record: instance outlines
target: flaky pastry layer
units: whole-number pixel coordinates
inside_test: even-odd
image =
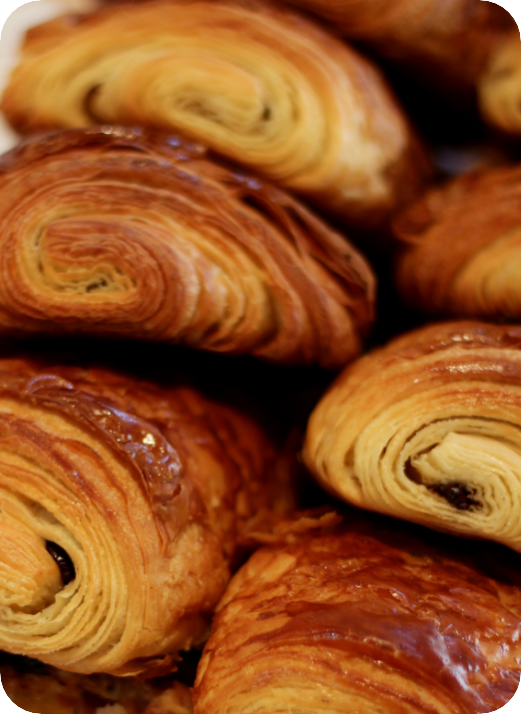
[[[0,159],[0,334],[80,334],[168,341],[219,352],[246,353],[285,363],[318,363],[327,367],[339,367],[358,353],[373,317],[374,279],[368,264],[348,241],[332,230],[289,195],[264,182],[227,169],[207,159],[202,148],[171,137],[148,134],[142,129],[100,128],[66,131],[30,139]]]
[[[226,585],[237,539],[248,520],[262,509],[273,506],[273,450],[263,433],[247,418],[226,407],[210,402],[189,388],[163,388],[103,370],[45,366],[21,360],[0,360],[0,536],[3,544],[0,555],[0,650],[28,656],[71,672],[124,674],[169,672],[179,651],[202,643],[207,635],[211,615]]]
[[[396,207],[417,192],[428,171],[425,156],[380,72],[367,60],[308,19],[268,3],[198,0],[160,0],[105,8],[85,17],[65,16],[29,31],[20,64],[14,71],[2,98],[2,110],[14,127],[22,132],[110,123],[152,126],[163,130],[181,132],[336,213],[361,225],[379,223]]]
[[[455,322],[424,327],[400,337],[356,362],[342,373],[315,409],[309,421],[304,452],[305,462],[323,485],[338,496],[358,506],[459,535],[495,540],[521,552],[521,329],[513,326],[496,326],[475,322]]]
[[[288,544],[276,544],[256,552],[232,580],[219,607],[212,632],[203,654],[194,691],[195,714],[285,714],[345,714],[475,714],[493,711],[507,703],[518,687],[520,670],[521,594],[518,557],[511,553],[512,559],[499,568],[497,553],[491,558],[497,573],[486,574],[480,566],[427,544],[409,533],[381,527],[376,519],[365,524],[349,525],[333,533]]]

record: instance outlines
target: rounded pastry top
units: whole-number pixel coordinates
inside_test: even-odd
[[[176,138],[134,129],[100,127],[65,131],[29,139],[0,159],[0,274],[0,332],[119,336],[175,342],[214,351],[252,354],[275,361],[290,363],[319,363],[326,367],[339,367],[360,351],[362,339],[373,319],[374,279],[368,264],[349,242],[324,224],[297,201],[275,187],[209,160],[203,148]]]
[[[388,218],[390,212],[416,194],[430,171],[426,156],[378,68],[312,20],[267,2],[213,2],[209,0],[157,0],[145,3],[123,4],[102,8],[87,16],[66,16],[32,29],[27,36],[20,61],[3,95],[2,110],[14,127],[22,132],[109,123],[136,124],[187,134],[224,156],[253,169],[359,225],[374,225]]]
[[[521,589],[519,558],[498,548],[463,557],[445,540],[446,551],[427,543],[413,532],[383,525],[378,519],[345,525],[332,533],[284,545],[276,544],[256,552],[232,580],[221,603],[198,672],[194,696],[196,714],[237,714],[251,710],[253,702],[267,711],[287,709],[309,713],[325,710],[335,712],[355,711],[415,714],[422,712],[473,714],[477,711],[491,711],[504,705],[515,693],[520,675]]]

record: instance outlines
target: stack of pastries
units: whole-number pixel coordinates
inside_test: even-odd
[[[287,0],[100,0],[90,13],[62,15],[29,30],[0,102],[1,111],[21,140],[0,158],[0,672],[6,693],[22,708],[42,714],[485,714],[508,703],[521,676],[521,188],[520,147],[521,41],[512,18],[496,5],[478,0]],[[420,109],[416,93],[430,100],[431,112]],[[455,129],[441,120],[452,111]]]

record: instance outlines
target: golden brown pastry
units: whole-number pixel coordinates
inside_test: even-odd
[[[521,316],[521,284],[519,279],[521,268],[521,167],[515,166],[461,176],[441,188],[432,190],[400,216],[395,223],[395,231],[402,244],[402,251],[397,263],[396,282],[399,291],[410,304],[433,313],[461,316],[519,320]]]
[[[339,367],[358,353],[373,316],[374,279],[368,264],[346,240],[330,229],[290,196],[259,180],[229,171],[206,159],[203,150],[175,139],[149,135],[139,130],[107,128],[63,131],[28,141],[0,158],[0,334],[80,334],[168,341],[219,352],[248,353],[283,363],[318,363],[326,367]]]
[[[233,579],[224,595],[200,664],[194,694],[194,714],[238,714],[265,713],[332,714],[475,714],[493,711],[507,703],[516,691],[520,676],[521,592],[519,558],[510,553],[514,562],[505,561],[499,574],[482,571],[475,563],[432,546],[407,531],[401,532],[372,523],[350,526],[316,538],[304,538],[290,544],[277,544],[258,550]]]
[[[23,710],[40,714],[191,714],[192,710],[191,694],[188,688],[178,681],[168,685],[149,680],[141,681],[134,678],[117,678],[110,675],[79,675],[32,663],[33,666],[22,668],[7,664],[0,666],[1,681],[4,689],[12,701]]]
[[[121,5],[104,8],[86,17],[65,16],[29,31],[20,61],[3,96],[2,108],[9,121],[20,132],[108,123],[144,125],[187,134],[224,156],[246,165],[326,208],[361,225],[377,223],[419,190],[426,170],[426,160],[404,116],[376,67],[317,25],[293,12],[258,1],[159,0],[150,3]]]
[[[100,369],[83,370],[76,367],[49,367],[22,360],[0,360],[0,649],[28,656],[76,673],[104,672],[121,675],[145,671],[150,675],[168,672],[179,651],[204,642],[212,613],[228,581],[230,564],[243,526],[261,509],[275,505],[272,446],[256,425],[232,409],[210,402],[189,388],[163,388]]]
[[[473,85],[498,43],[511,28],[516,29],[515,21],[503,8],[492,2],[475,0],[291,0],[292,4],[309,9],[331,21],[346,37],[367,43],[379,52],[402,63],[408,71],[416,72],[424,79],[426,74],[430,82],[455,86]]]
[[[521,327],[495,326],[477,322],[455,322],[423,327],[400,337],[356,362],[342,373],[315,409],[309,422],[304,453],[306,464],[327,489],[356,506],[391,515],[454,534],[495,540],[521,552]]]
[[[519,29],[516,27],[505,37],[490,56],[485,68],[480,77],[478,85],[479,102],[483,116],[489,123],[505,132],[513,134],[521,134],[521,43]]]

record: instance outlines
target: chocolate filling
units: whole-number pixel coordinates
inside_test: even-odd
[[[76,576],[75,569],[72,561],[66,551],[54,542],[46,541],[46,549],[55,561],[60,570],[63,584],[65,586],[74,580]]]
[[[470,488],[464,484],[453,481],[442,484],[427,486],[428,490],[442,497],[458,510],[463,511],[475,510],[481,508],[481,503],[475,497],[476,493],[474,489]]]

